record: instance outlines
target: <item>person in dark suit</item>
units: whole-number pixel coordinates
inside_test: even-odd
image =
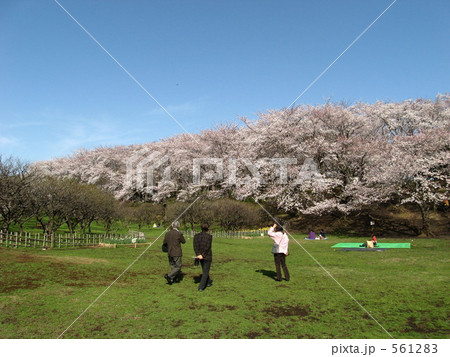
[[[210,278],[209,273],[212,261],[212,235],[208,233],[209,228],[208,224],[204,223],[201,227],[202,232],[195,234],[193,244],[196,257],[200,261],[202,268],[202,277],[197,291],[204,291],[205,288],[211,286],[213,281]]]
[[[182,263],[182,251],[181,244],[185,244],[186,241],[183,235],[179,230],[180,225],[178,221],[172,223],[172,230],[167,232],[164,239],[164,243],[167,243],[168,251],[168,256],[169,264],[171,269],[170,273],[166,274],[164,277],[167,281],[169,285],[175,282],[179,282],[179,275],[181,271]]]

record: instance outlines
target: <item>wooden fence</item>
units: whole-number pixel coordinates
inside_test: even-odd
[[[13,248],[23,247],[40,248],[50,248],[53,240],[53,248],[60,248],[97,246],[101,243],[118,244],[144,243],[146,241],[144,235],[131,231],[129,235],[111,234],[74,234],[66,233],[62,234],[56,233],[52,236],[47,234],[37,233],[30,233],[6,232],[0,231],[0,247]],[[214,238],[242,238],[267,236],[267,230],[253,230],[249,231],[210,231]],[[197,232],[190,230],[181,231],[185,237],[192,238]]]
[[[116,243],[120,244],[145,242],[145,238],[137,238],[132,235],[106,234],[72,234],[68,233],[62,234],[54,234],[53,237],[47,234],[35,233],[21,233],[15,232],[13,233],[0,231],[0,247],[9,247],[16,248],[20,247],[43,248],[50,248],[53,240],[54,248],[63,248],[89,246],[97,246],[101,243]]]

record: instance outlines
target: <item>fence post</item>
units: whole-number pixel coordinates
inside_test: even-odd
[[[15,248],[18,248],[18,234],[16,231],[14,235],[15,239]]]

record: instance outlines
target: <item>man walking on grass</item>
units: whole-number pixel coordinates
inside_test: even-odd
[[[212,261],[212,235],[207,233],[209,228],[208,224],[204,223],[201,227],[202,232],[195,234],[193,244],[196,257],[200,261],[202,268],[202,277],[198,289],[199,292],[203,291],[206,287],[210,287],[212,285],[212,281],[209,276],[209,273]]]
[[[180,225],[178,221],[172,222],[172,230],[168,231],[165,236],[163,243],[167,243],[168,252],[168,256],[169,264],[171,269],[170,273],[166,274],[164,277],[167,281],[169,285],[175,282],[181,281],[179,276],[181,271],[182,263],[182,251],[181,244],[187,243],[183,235],[179,230]]]

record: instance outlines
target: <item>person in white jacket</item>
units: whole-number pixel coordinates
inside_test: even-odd
[[[268,231],[268,235],[273,239],[274,243],[272,251],[274,258],[277,276],[276,281],[282,281],[281,272],[281,267],[283,268],[285,280],[288,281],[290,280],[289,272],[285,262],[288,251],[289,239],[287,235],[281,226],[275,223]]]

